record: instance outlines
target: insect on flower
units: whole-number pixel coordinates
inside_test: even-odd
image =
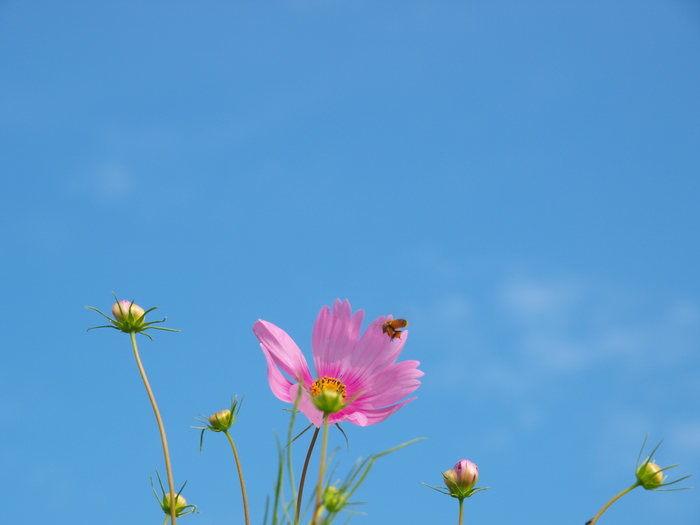
[[[400,338],[402,332],[399,328],[404,328],[408,325],[408,321],[404,319],[390,319],[382,324],[382,332],[388,335],[391,340],[396,338]]]

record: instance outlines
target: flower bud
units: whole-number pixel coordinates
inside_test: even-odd
[[[451,494],[457,496],[467,496],[474,487],[478,480],[478,467],[469,460],[463,459],[456,463],[453,469],[443,472],[444,481]]]
[[[343,394],[333,389],[323,389],[318,394],[313,397],[313,401],[317,408],[327,415],[328,414],[340,412],[345,407]]]
[[[187,507],[187,503],[185,497],[179,494],[175,496],[176,515],[177,513],[178,517],[182,511]],[[163,502],[161,506],[166,515],[170,515],[170,493],[166,493],[163,498]]]
[[[212,415],[208,418],[210,425],[211,430],[219,431],[227,430],[232,426],[233,420],[231,410],[226,409],[218,412]]]
[[[334,486],[329,486],[324,491],[322,497],[322,503],[329,513],[333,513],[340,512],[346,505],[348,497],[343,491]]]
[[[130,301],[123,300],[116,303],[112,306],[112,314],[117,321],[124,321],[123,316],[127,319],[137,320],[144,316],[145,312],[140,306],[131,303]]]
[[[163,322],[167,319],[158,320],[149,322],[145,322],[145,315],[158,307],[151,308],[146,311],[142,308],[132,302],[122,300],[118,300],[115,294],[113,294],[117,302],[113,304],[111,309],[112,317],[91,306],[86,306],[87,309],[93,310],[109,320],[110,324],[106,325],[88,328],[87,331],[98,328],[111,328],[125,333],[134,334],[142,334],[152,340],[151,335],[145,332],[149,330],[161,330],[165,331],[178,332],[179,330],[157,326],[154,326]]]
[[[645,489],[652,490],[661,486],[664,480],[663,470],[656,464],[652,462],[644,462],[637,470],[636,475],[639,481]]]

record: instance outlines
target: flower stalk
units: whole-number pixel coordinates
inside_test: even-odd
[[[246,488],[240,460],[235,443],[229,431],[235,422],[241,407],[241,402],[239,402],[237,396],[234,396],[231,401],[231,405],[229,409],[222,410],[213,414],[207,419],[197,419],[206,425],[203,427],[192,427],[201,429],[200,440],[200,454],[203,446],[203,438],[205,430],[224,433],[228,440],[232,450],[240,484],[244,512],[244,516],[246,525],[250,525],[250,520],[248,502]]]
[[[325,473],[328,435],[328,414],[325,414],[323,422],[323,431],[321,447],[321,455],[319,463],[319,472],[317,489],[312,524],[317,525],[321,507],[321,498],[323,491],[323,482]]]
[[[145,322],[146,315],[158,307],[155,307],[145,310],[133,301],[119,301],[113,291],[115,302],[111,310],[113,318],[105,314],[96,308],[89,306],[85,307],[95,311],[107,319],[111,324],[95,327],[89,327],[87,331],[98,328],[111,328],[129,334],[135,359],[155,416],[161,439],[166,469],[169,492],[164,498],[168,502],[162,501],[161,506],[170,519],[172,525],[176,524],[177,515],[184,515],[179,513],[176,503],[180,500],[184,501],[184,497],[175,492],[171,463],[165,430],[157,404],[140,357],[135,336],[138,332],[153,340],[152,336],[145,332],[152,329],[175,332],[180,331],[155,325],[162,323],[167,319]],[[195,512],[195,505],[181,505],[181,509],[190,509],[186,513]]]
[[[594,525],[602,515],[613,503],[632,490],[638,486],[640,486],[639,482],[638,482],[625,489],[608,501],[592,519],[586,522],[586,525]]]
[[[321,428],[316,428],[313,434],[305,459],[302,471],[298,490],[296,508],[295,512],[294,525],[298,525],[302,503],[305,481],[309,463],[320,429]]]
[[[177,494],[174,488],[174,482],[170,457],[165,430],[159,410],[139,355],[138,348],[135,337],[135,332],[130,332],[131,341],[136,362],[154,412],[160,434],[165,463],[170,502],[170,517],[172,525],[176,525],[177,511],[175,503],[177,498]]]
[[[242,470],[239,458],[235,444],[232,438],[228,429],[223,431],[228,439],[231,446],[240,482],[241,491],[244,510],[244,514],[245,520],[246,525],[250,525],[250,521],[248,504],[245,484]]]

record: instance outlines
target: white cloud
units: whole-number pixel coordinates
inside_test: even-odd
[[[669,319],[672,324],[679,326],[691,326],[700,324],[700,308],[696,305],[688,301],[678,301],[671,305],[669,309]]]
[[[456,294],[442,298],[439,302],[435,309],[438,318],[443,319],[445,323],[452,325],[458,325],[466,322],[469,318],[472,312],[472,304],[464,297]]]
[[[642,381],[651,379],[650,375],[659,370],[690,370],[682,365],[697,358],[700,329],[700,310],[694,302],[675,300],[656,305],[643,301],[628,292],[578,279],[519,279],[507,279],[496,293],[496,308],[489,313],[483,301],[470,299],[455,293],[442,297],[432,309],[434,329],[450,339],[444,343],[450,351],[443,366],[446,387],[450,385],[449,377],[456,370],[479,371],[475,378],[481,388],[507,396],[526,394],[547,387],[551,382],[598,370],[613,371],[628,380]],[[441,329],[444,325],[458,327],[455,331]]]
[[[507,282],[501,293],[501,303],[504,315],[517,326],[514,343],[516,351],[526,357],[530,365],[544,371],[559,373],[571,372],[604,363],[614,361],[630,370],[659,361],[658,357],[662,355],[668,366],[675,366],[687,357],[697,345],[695,337],[700,331],[700,311],[694,303],[687,301],[676,301],[667,306],[648,307],[640,306],[625,293],[615,289],[581,281],[551,281],[517,280]]]
[[[102,195],[109,198],[117,198],[121,197],[129,192],[133,185],[131,174],[125,169],[119,166],[112,165],[105,166],[97,170],[95,179],[96,189]]]
[[[700,457],[700,420],[697,419],[693,421],[680,421],[673,424],[671,428],[672,435],[670,440],[676,446],[689,455],[693,455],[696,458]]]
[[[540,282],[519,279],[510,281],[501,290],[501,303],[506,310],[514,316],[527,323],[537,318],[550,317],[563,313],[565,314],[575,306],[584,291],[581,284],[572,281]]]
[[[67,191],[77,197],[97,197],[110,200],[117,200],[130,193],[134,185],[133,175],[127,169],[120,165],[116,164],[104,164],[77,175],[66,180],[66,187]]]
[[[527,406],[522,406],[518,408],[517,416],[517,420],[521,428],[528,430],[534,430],[543,423],[544,416],[541,410],[537,407],[533,405],[529,405]]]
[[[520,351],[526,356],[528,361],[543,371],[549,373],[560,373],[583,368],[591,362],[591,352],[586,343],[566,336],[550,335],[540,332],[524,336],[520,342]]]

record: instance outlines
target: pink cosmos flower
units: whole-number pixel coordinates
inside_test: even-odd
[[[402,331],[402,337],[393,339],[382,332],[382,324],[392,318],[383,316],[375,320],[360,337],[360,331],[364,313],[361,309],[353,314],[349,302],[336,299],[332,311],[327,305],[322,308],[315,322],[312,334],[312,351],[317,377],[313,378],[302,352],[288,334],[276,326],[264,320],[258,320],[253,327],[267,361],[269,382],[272,392],[282,401],[293,403],[299,398],[299,409],[316,426],[320,428],[324,415],[314,404],[311,397],[328,388],[343,394],[346,406],[338,412],[329,414],[327,423],[332,424],[347,421],[363,426],[379,423],[415,398],[402,400],[418,388],[423,372],[417,369],[419,361],[396,361],[407,339],[408,331]],[[304,388],[299,397],[299,384]]]

